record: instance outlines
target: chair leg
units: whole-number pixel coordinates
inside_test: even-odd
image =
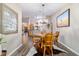
[[[44,49],[43,56],[45,56],[46,48],[44,45]]]
[[[53,51],[51,46],[51,57],[53,55]]]
[[[46,47],[44,45],[44,49],[43,56],[47,55],[46,54]],[[50,54],[52,57],[53,54],[52,45],[50,49],[51,50]]]

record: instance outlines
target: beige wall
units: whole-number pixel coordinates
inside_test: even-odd
[[[18,15],[18,33],[11,34],[5,35],[3,35],[5,40],[7,41],[7,44],[5,46],[3,43],[3,48],[6,49],[7,49],[7,55],[11,53],[13,51],[20,45],[21,45],[22,33],[22,13],[21,9],[16,5],[18,4],[11,4],[7,3],[9,4],[4,4],[6,5],[15,11]]]
[[[66,6],[65,5],[62,9],[61,7],[61,10],[57,12],[53,17],[52,15],[53,28],[54,33],[57,29],[58,30],[60,31],[60,37],[59,41],[61,42],[68,47],[74,52],[78,54],[79,56],[79,6],[78,8],[79,4],[70,4]],[[66,10],[68,10],[66,9],[70,8],[70,27],[66,27],[58,28],[56,26],[56,17]]]

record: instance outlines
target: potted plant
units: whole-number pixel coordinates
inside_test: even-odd
[[[7,51],[2,49],[2,45],[5,43],[8,43],[2,39],[4,38],[0,38],[0,55],[2,55],[2,56],[6,55]]]
[[[0,56],[1,54],[2,50],[1,47],[1,43],[0,45]],[[0,37],[0,43],[2,39]]]

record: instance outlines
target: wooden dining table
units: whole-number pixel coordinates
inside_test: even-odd
[[[35,39],[35,41],[33,41],[34,46],[39,54],[40,53],[42,55],[44,50],[44,47],[43,47],[44,42],[43,42],[43,39],[44,39],[45,35],[48,33],[44,32],[43,33],[35,33],[35,34],[33,34],[31,36],[32,37],[32,40],[34,40]],[[55,37],[55,34],[53,33],[53,37],[54,37],[53,43],[55,43],[56,42],[56,37]],[[38,40],[38,39],[40,39]],[[36,39],[35,38],[36,38]],[[36,42],[35,42],[36,41]],[[52,45],[53,45],[53,44]],[[52,50],[53,50],[53,49]]]
[[[37,33],[32,35],[32,39],[34,40],[35,37],[37,42],[33,41],[34,46],[36,48],[37,52],[41,54],[42,56],[43,54],[44,49],[43,44],[44,44],[43,41],[44,38],[47,33]],[[38,39],[39,39],[39,40],[38,41]]]

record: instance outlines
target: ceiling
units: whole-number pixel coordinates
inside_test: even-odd
[[[43,4],[46,6],[42,6],[42,3],[21,3],[20,2],[19,7],[21,7],[23,15],[23,17],[30,16],[48,16],[52,15],[56,12],[62,7],[67,4],[65,3],[66,4],[62,3],[47,3]]]

